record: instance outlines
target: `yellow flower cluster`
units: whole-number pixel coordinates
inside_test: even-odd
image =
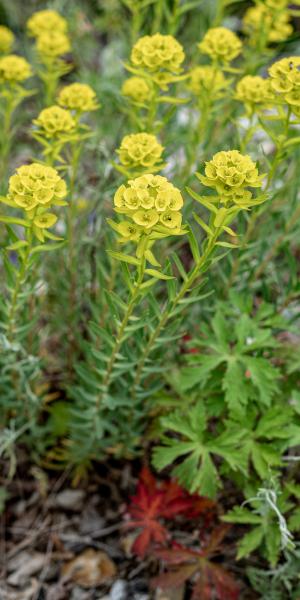
[[[164,149],[155,136],[147,133],[127,134],[122,141],[120,147],[117,151],[121,162],[125,167],[133,168],[148,167],[148,168],[156,166],[161,160],[161,156]]]
[[[30,219],[33,225],[34,232],[42,242],[44,239],[43,233],[40,233],[39,229],[47,229],[56,223],[57,217],[53,214],[46,211],[53,205],[66,205],[64,199],[67,194],[66,184],[55,169],[36,163],[29,165],[24,165],[17,169],[16,174],[9,178],[8,201],[14,206],[23,209],[26,213],[26,219]]]
[[[198,45],[198,47],[202,53],[207,54],[212,60],[225,63],[230,62],[240,54],[242,48],[242,44],[237,35],[230,30],[224,27],[216,27],[208,30],[203,39]]]
[[[71,46],[69,38],[65,34],[58,31],[53,31],[51,32],[46,32],[41,35],[37,37],[36,47],[39,54],[42,60],[48,60],[52,61],[65,54],[71,50]]]
[[[183,205],[183,199],[179,189],[175,187],[164,177],[157,175],[150,174],[148,175],[143,175],[127,182],[127,185],[120,186],[115,195],[114,200],[115,212],[126,215],[132,221],[124,221],[118,224],[118,230],[122,237],[128,240],[138,240],[142,233],[150,234],[154,230],[162,232],[169,232],[173,234],[180,233],[181,229],[182,216],[180,211]]]
[[[216,190],[223,204],[227,204],[231,202],[240,206],[251,204],[252,193],[246,188],[251,187],[261,187],[263,175],[259,176],[257,166],[248,155],[243,155],[237,150],[230,151],[221,151],[215,154],[210,162],[206,162],[205,171],[205,176],[199,175],[200,180],[203,184]]]
[[[121,91],[122,95],[127,97],[134,102],[138,104],[144,104],[151,99],[152,91],[149,85],[146,80],[141,77],[134,76],[127,79],[123,84]]]
[[[206,95],[209,91],[209,95],[215,98],[220,97],[223,89],[227,87],[228,83],[226,79],[221,71],[209,65],[203,66],[198,66],[194,68],[190,71],[189,84],[189,89],[197,96]]]
[[[64,134],[74,131],[76,127],[76,123],[72,116],[70,112],[58,106],[54,105],[41,111],[37,119],[32,122],[37,126],[39,130],[45,137],[50,138],[58,137]]]
[[[236,87],[235,98],[240,101],[252,108],[252,111],[256,105],[267,105],[271,103],[274,98],[274,94],[271,88],[270,81],[259,76],[255,76],[247,75],[241,79],[238,83]]]
[[[27,28],[29,35],[37,38],[45,33],[50,33],[54,32],[65,33],[68,28],[67,22],[60,14],[53,10],[42,10],[36,12],[31,16],[27,22]]]
[[[32,73],[30,65],[25,59],[19,56],[11,54],[0,58],[0,84],[6,82],[11,84],[15,84],[23,81],[30,77]]]
[[[141,37],[134,46],[131,53],[131,61],[134,66],[143,68],[152,72],[154,71],[165,70],[171,73],[179,73],[181,70],[181,65],[185,57],[183,49],[180,43],[171,35],[163,35],[158,33],[154,35]]]
[[[14,42],[14,35],[11,30],[4,26],[0,25],[0,53],[3,54],[9,53],[11,49]]]
[[[96,99],[96,95],[93,89],[89,85],[85,84],[78,83],[74,83],[64,87],[60,92],[58,96],[58,104],[61,106],[70,110],[73,110],[79,113],[96,110],[98,106]]]
[[[285,41],[292,34],[293,28],[289,22],[290,18],[288,12],[280,10],[276,11],[274,6],[260,4],[253,7],[251,7],[247,10],[243,19],[243,30],[249,37],[249,42],[256,46],[258,37],[264,38],[266,43],[273,43]]]
[[[269,69],[269,73],[271,80],[271,85],[277,97],[289,105],[292,111],[299,116],[300,114],[300,56],[291,56],[293,57],[284,58],[273,64]]]

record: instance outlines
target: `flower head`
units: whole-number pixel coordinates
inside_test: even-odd
[[[121,92],[123,96],[127,97],[136,103],[141,104],[145,103],[151,99],[152,91],[149,85],[146,80],[141,77],[134,76],[127,79],[123,84]]]
[[[300,105],[300,56],[284,58],[274,63],[269,69],[269,73],[271,80],[271,86],[275,93],[275,95],[289,105],[294,112],[298,113]]]
[[[226,79],[221,71],[216,69],[209,65],[204,65],[193,68],[190,73],[189,84],[189,88],[195,95],[200,97],[203,94],[205,94],[209,91],[212,96],[217,97],[221,95],[220,91],[227,87],[228,83]]]
[[[37,119],[36,118],[33,122],[39,129],[42,134],[46,137],[51,138],[59,136],[62,134],[69,133],[75,130],[76,124],[70,112],[58,106],[54,105],[41,111]]]
[[[150,36],[148,35],[140,38],[134,46],[131,53],[131,61],[133,65],[151,72],[156,72],[161,70],[165,70],[171,73],[179,73],[181,70],[181,65],[185,57],[183,49],[180,43],[171,35],[163,35],[159,33]]]
[[[0,53],[3,54],[9,53],[11,49],[14,42],[14,35],[11,30],[6,27],[7,26],[0,25]]]
[[[45,33],[52,32],[65,33],[68,28],[67,22],[60,14],[53,10],[49,10],[45,10],[37,11],[31,16],[27,22],[27,28],[29,35],[35,37],[39,37]]]
[[[119,155],[120,161],[123,165],[130,168],[148,167],[155,167],[161,160],[161,156],[164,148],[158,141],[156,137],[153,135],[145,133],[134,134],[126,135],[123,139],[120,148],[116,151]]]
[[[202,53],[209,55],[211,59],[226,63],[230,62],[240,54],[242,48],[242,44],[237,35],[227,28],[221,27],[216,27],[208,30],[203,39],[198,45],[198,47]]]
[[[0,58],[0,83],[8,82],[12,84],[18,83],[23,81],[30,77],[32,73],[30,64],[23,58],[19,56],[12,54]]]
[[[211,160],[205,163],[205,176],[200,175],[200,179],[203,184],[216,190],[221,199],[224,204],[228,204],[230,201],[241,206],[250,202],[253,194],[246,188],[253,187],[261,187],[262,183],[262,176],[259,175],[256,165],[248,155],[243,155],[237,150],[221,151],[215,154]]]
[[[58,104],[63,107],[72,110],[80,112],[84,112],[96,110],[98,107],[96,99],[96,94],[90,86],[86,84],[74,83],[64,87],[60,92],[58,96]]]
[[[253,107],[258,104],[263,105],[270,104],[274,98],[274,94],[270,85],[270,81],[259,76],[253,76],[247,75],[240,80],[237,85],[236,88],[235,98],[245,104]]]
[[[17,206],[29,211],[39,207],[47,207],[58,204],[66,204],[63,200],[67,194],[67,190],[65,182],[54,168],[35,163],[22,166],[16,170],[16,174],[10,177],[8,195],[10,200]]]
[[[126,185],[122,185],[117,191],[114,198],[115,210],[119,213],[124,214],[132,220],[135,224],[139,226],[139,236],[143,233],[150,233],[158,227],[162,228],[166,231],[170,230],[175,234],[181,232],[181,226],[182,216],[180,210],[183,205],[183,200],[180,191],[175,187],[164,177],[157,175],[150,174],[144,175],[128,181]],[[118,231],[123,235],[122,230]]]
[[[51,60],[55,59],[63,55],[71,50],[71,46],[69,38],[65,34],[58,31],[46,31],[40,35],[37,39],[36,47],[38,52],[42,59]]]
[[[293,30],[289,22],[290,18],[288,12],[281,12],[275,11],[273,6],[260,4],[259,5],[251,7],[245,13],[243,20],[243,30],[249,37],[250,42],[254,46],[257,42],[257,37],[264,36],[267,43],[273,43],[285,41],[291,34]]]

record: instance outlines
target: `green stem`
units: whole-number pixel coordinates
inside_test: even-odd
[[[174,0],[173,9],[170,17],[168,23],[168,33],[171,35],[175,35],[177,31],[179,22],[179,18],[180,0]]]
[[[133,291],[125,313],[116,335],[115,339],[115,343],[109,360],[107,366],[106,373],[103,380],[103,394],[107,394],[111,382],[111,378],[115,362],[119,351],[123,341],[123,337],[124,333],[137,302],[140,293],[141,287],[143,280],[145,268],[145,259],[143,259],[141,267],[139,269],[137,281],[135,283]],[[102,396],[99,396],[97,404],[97,409],[99,408],[99,404]]]
[[[49,106],[53,104],[55,99],[56,91],[59,78],[59,74],[57,72],[53,63],[48,63],[45,65],[46,69],[43,79],[45,84],[45,106]]]
[[[8,163],[12,140],[12,134],[11,130],[12,120],[12,115],[15,107],[14,105],[13,98],[8,98],[4,109],[3,126],[2,134],[1,155],[0,177],[1,183],[1,190],[5,185],[8,167]]]
[[[148,114],[146,120],[146,125],[145,130],[149,132],[149,133],[153,133],[154,129],[154,126],[157,112],[158,100],[158,96],[159,92],[158,88],[155,83],[154,85],[153,96],[150,102],[148,110]]]
[[[163,13],[163,6],[164,0],[157,0],[155,6],[155,12],[153,21],[152,26],[152,34],[155,34],[161,30],[162,21]]]
[[[68,356],[69,371],[72,372],[72,349],[75,338],[74,333],[74,309],[76,305],[76,289],[77,285],[75,251],[75,237],[76,215],[76,207],[74,195],[81,151],[81,145],[73,144],[70,165],[69,194],[69,205],[67,221],[68,253],[68,265],[70,278],[69,281],[69,318],[68,316],[69,334],[70,350]]]
[[[8,340],[12,343],[15,335],[16,325],[16,319],[18,308],[18,301],[21,289],[26,280],[28,273],[29,261],[32,243],[32,230],[28,229],[27,238],[28,245],[27,245],[23,254],[20,254],[21,260],[21,265],[18,271],[16,278],[14,289],[11,297],[10,308],[8,314],[8,325],[7,336]]]
[[[145,363],[151,353],[156,341],[166,324],[175,308],[182,299],[189,291],[197,278],[205,268],[210,257],[214,249],[218,237],[220,233],[220,229],[218,227],[215,231],[213,236],[209,240],[205,250],[201,258],[182,285],[179,291],[170,305],[168,304],[163,311],[155,329],[150,336],[138,363],[134,380],[131,390],[132,397],[135,398],[137,390],[140,384]]]
[[[275,155],[268,175],[266,187],[264,191],[267,192],[271,185],[279,165],[283,157],[282,152],[283,154],[284,145],[288,137],[291,112],[290,107],[287,112],[283,135],[282,135],[276,148]],[[258,219],[268,208],[268,202],[258,210],[252,214],[248,222],[248,225],[245,234],[243,238],[243,242],[241,246],[241,250],[246,248],[250,240]],[[234,260],[226,289],[229,290],[234,282],[239,269],[240,259],[240,255]]]

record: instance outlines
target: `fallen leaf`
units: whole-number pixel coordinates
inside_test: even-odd
[[[108,557],[106,553],[92,549],[86,549],[86,550],[64,565],[62,569],[62,574],[64,578],[71,579],[79,585],[88,588],[97,586],[102,584],[113,577],[116,573],[116,567],[112,560]]]

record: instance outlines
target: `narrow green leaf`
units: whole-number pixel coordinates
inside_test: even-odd
[[[108,249],[108,254],[113,258],[120,261],[137,266],[140,266],[141,262],[140,260],[134,257],[117,252],[109,250]]]
[[[167,280],[174,279],[174,277],[172,276],[167,275],[155,269],[145,269],[145,273],[149,274],[150,275],[155,278],[163,280]]]

